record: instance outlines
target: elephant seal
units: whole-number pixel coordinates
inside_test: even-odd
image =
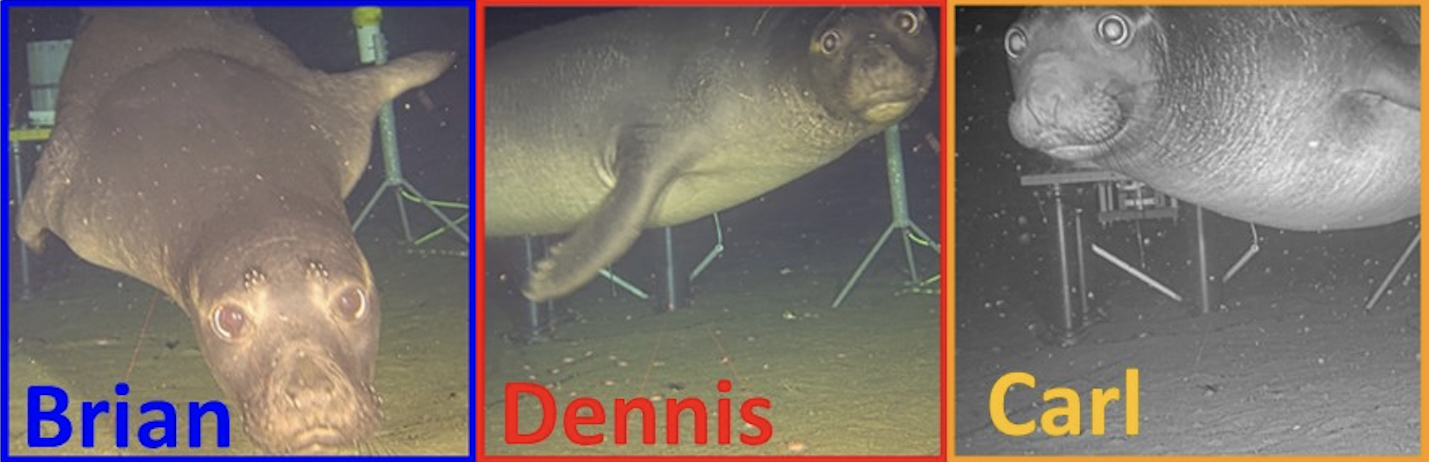
[[[1332,230],[1378,226],[1420,213],[1419,16],[1418,8],[1040,8],[1026,10],[1004,36],[1016,98],[1008,118],[1013,135],[1022,144],[1061,159],[1089,163],[1128,175],[1168,194],[1239,220],[1293,230]]]
[[[489,47],[487,54],[485,144],[485,232],[487,236],[571,233],[536,265],[522,292],[536,301],[562,296],[580,287],[629,249],[642,228],[678,224],[742,203],[822,166],[908,114],[930,89],[938,57],[936,35],[921,8],[712,8],[654,8],[618,11],[575,20],[514,38]]]
[[[46,229],[66,242],[80,258],[149,283],[175,300],[192,321],[211,372],[230,400],[240,405],[246,435],[268,452],[326,452],[372,435],[382,417],[372,379],[381,319],[372,273],[353,236],[343,202],[367,164],[373,123],[380,104],[441,74],[453,61],[449,53],[420,53],[377,67],[334,76],[307,69],[279,42],[255,25],[247,9],[88,9],[61,80],[56,125],[22,205],[17,232],[27,246],[41,251]]]

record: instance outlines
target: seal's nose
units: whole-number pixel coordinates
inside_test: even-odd
[[[275,452],[290,453],[328,453],[369,437],[375,430],[380,419],[377,400],[371,386],[354,382],[325,350],[308,345],[291,345],[277,363],[261,410],[245,417],[254,419],[260,431],[253,433],[255,441]]]
[[[1060,86],[1050,84],[1042,78],[1031,82],[1020,92],[1009,113],[1010,128],[1015,139],[1023,145],[1036,149],[1043,148],[1050,144],[1065,142],[1056,138],[1055,134],[1060,128],[1057,109],[1062,103],[1063,97]]]
[[[1107,142],[1117,134],[1126,121],[1126,113],[1122,110],[1112,85],[1095,83],[1093,78],[1072,72],[1079,64],[1060,54],[1047,53],[1024,65],[1031,69],[1024,72],[1015,72],[1014,92],[1017,97],[1009,111],[1009,127],[1014,138],[1022,145],[1068,160],[1084,160],[1076,154],[1057,148],[1084,146]]]
[[[309,410],[320,410],[325,409],[332,405],[334,399],[338,394],[340,385],[335,381],[336,377],[327,371],[322,362],[316,360],[307,351],[299,351],[294,361],[292,375],[284,385],[284,392],[294,409],[298,411]]]

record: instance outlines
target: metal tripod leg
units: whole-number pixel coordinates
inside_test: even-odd
[[[893,217],[891,222],[872,249],[868,253],[833,301],[832,307],[838,308],[864,272],[871,261],[895,230],[903,230],[902,235],[906,258],[912,282],[916,284],[919,280],[912,253],[911,242],[912,236],[918,237],[936,252],[940,252],[940,245],[909,219],[907,203],[900,135],[896,123],[884,132],[887,170],[889,182],[890,199]]]
[[[448,217],[439,209],[423,194],[398,174],[398,177],[390,178],[376,191],[365,205],[357,219],[351,227],[355,232],[361,225],[382,195],[387,189],[392,189],[399,208],[399,212],[407,240],[411,243],[412,237],[404,205],[404,201],[401,195],[403,189],[419,198],[419,202],[441,221],[445,227],[457,235],[464,241],[469,242],[469,236],[462,227]]]
[[[1365,306],[1365,310],[1371,310],[1385,291],[1390,283],[1395,277],[1411,253],[1418,247],[1421,237],[1421,233],[1417,233],[1411,241],[1374,293]]]
[[[531,344],[536,343],[543,343],[549,339],[543,331],[541,319],[541,307],[542,303],[528,300],[526,325],[523,326],[525,331],[519,334],[520,339],[525,343]],[[532,236],[524,236],[524,243],[527,271],[531,271],[535,264],[535,258],[532,240]],[[546,314],[548,318],[553,318],[553,302],[547,301],[546,306]]]
[[[21,167],[21,156],[22,142],[12,139],[11,146],[12,170],[14,177],[16,204],[23,204],[24,190],[24,184]],[[21,268],[21,300],[30,301],[33,296],[33,289],[31,280],[30,261],[30,250],[21,244],[19,249]]]
[[[396,139],[395,118],[390,101],[380,107],[378,118],[379,140],[382,149],[385,177],[383,184],[370,198],[352,225],[354,233],[369,215],[378,198],[388,189],[392,189],[407,242],[414,242],[403,199],[401,195],[404,190],[418,197],[420,202],[442,221],[444,225],[466,242],[470,242],[468,234],[435,206],[425,195],[403,177]],[[380,14],[368,14],[366,15],[354,15],[354,21],[363,20],[356,24],[359,30],[359,49],[365,62],[380,65],[387,63],[385,39],[377,22],[370,20],[380,18]]]
[[[689,277],[677,277],[677,268],[673,242],[673,234],[672,227],[663,227],[665,267],[663,272],[664,294],[661,301],[663,305],[659,307],[664,311],[669,312],[674,311],[686,303],[686,296],[689,285]]]

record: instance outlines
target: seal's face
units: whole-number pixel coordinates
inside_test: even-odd
[[[929,27],[926,12],[920,8],[894,8],[878,9],[855,8],[836,10],[817,25],[810,38],[809,53],[812,58],[812,76],[815,90],[825,97],[820,98],[831,113],[841,118],[861,121],[866,124],[883,126],[901,119],[926,95],[933,80],[937,62],[936,32]]]
[[[1101,8],[1040,8],[1028,10],[1006,33],[1005,42],[1016,98],[1008,117],[1013,136],[1022,144],[1066,160],[1089,160],[1111,151],[1114,144],[1137,130],[1137,120],[1146,118],[1156,91],[1156,58],[1164,47],[1157,24],[1147,9]]]
[[[247,435],[267,451],[282,453],[330,452],[334,447],[350,445],[371,435],[380,424],[379,399],[372,384],[380,320],[379,305],[367,264],[349,236],[335,239],[273,239],[228,256],[222,264],[212,264],[195,280],[199,286],[191,314],[202,341],[203,351],[220,386],[241,406]]]

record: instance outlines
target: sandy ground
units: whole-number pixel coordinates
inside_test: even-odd
[[[825,246],[821,253],[786,249],[776,252],[733,249],[697,282],[693,307],[655,315],[651,303],[612,291],[611,285],[597,282],[561,303],[562,323],[551,342],[520,346],[500,338],[511,322],[496,310],[487,319],[497,335],[488,336],[485,443],[491,455],[767,455],[936,454],[939,449],[940,358],[938,297],[904,292],[908,277],[898,269],[901,252],[884,251],[843,306],[832,310],[829,305],[868,241],[851,246]],[[584,434],[604,433],[604,444],[579,446],[566,440],[560,422],[549,440],[535,445],[507,445],[504,434],[512,424],[523,434],[538,428],[542,409],[534,396],[522,395],[515,404],[504,398],[503,387],[510,382],[532,382],[549,388],[561,413],[576,396],[594,398],[609,410],[616,398],[699,398],[710,407],[705,419],[708,445],[693,444],[695,416],[684,412],[678,426],[680,445],[669,445],[663,405],[657,406],[656,444],[613,444],[614,422],[585,427]],[[771,407],[754,411],[769,421],[773,433],[765,444],[740,444],[739,434],[759,435],[737,415],[739,406],[755,398],[768,399]],[[521,306],[512,286],[494,286],[489,307]],[[731,445],[716,444],[720,422],[730,422]],[[714,407],[721,398],[732,404],[731,419],[723,419]],[[716,391],[716,382],[730,378],[735,388],[727,394]],[[932,269],[937,255],[919,249],[918,257]],[[634,418],[629,424],[630,435],[640,435],[641,425]],[[507,420],[508,409],[516,413],[518,421]],[[807,264],[787,264],[804,258]]]
[[[1415,454],[1419,452],[1420,315],[1418,274],[1401,275],[1375,309],[1367,311],[1362,307],[1375,286],[1368,277],[1382,277],[1386,264],[1355,267],[1353,252],[1324,265],[1318,277],[1262,271],[1226,288],[1221,309],[1206,315],[1194,315],[1188,304],[1177,304],[1135,281],[1111,277],[1099,307],[1105,318],[1087,329],[1071,347],[1053,346],[1036,340],[1048,328],[1033,299],[1009,294],[963,297],[957,320],[956,454]],[[1025,437],[1009,437],[992,426],[988,397],[997,378],[1015,370],[1034,374],[1038,390],[1016,387],[1005,398],[1007,413],[1014,423],[1037,419],[1049,408],[1064,406],[1060,399],[1044,404],[1041,392],[1053,387],[1070,387],[1082,395],[1082,436],[1050,437],[1040,430]],[[1117,402],[1108,407],[1105,435],[1090,435],[1090,395],[1092,388],[1118,387],[1125,393],[1124,378],[1128,367],[1140,370],[1140,435],[1127,436],[1125,407]],[[1391,239],[1378,246],[1394,255]]]

